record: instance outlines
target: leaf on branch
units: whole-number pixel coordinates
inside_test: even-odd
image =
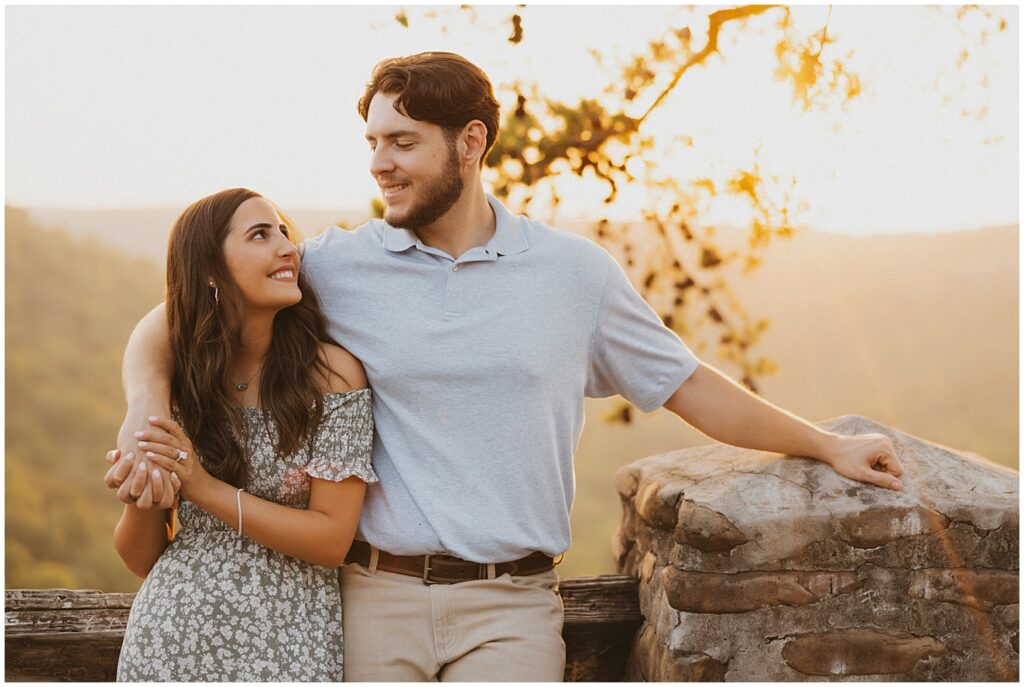
[[[377,198],[373,198],[371,201],[371,208],[372,216],[377,219],[382,219],[384,215],[384,205],[381,199]]]
[[[713,196],[717,194],[715,183],[709,178],[699,178],[691,182],[691,185],[697,188],[701,188],[706,190]],[[691,143],[692,145],[692,138]]]
[[[408,17],[404,10],[400,10],[394,17],[396,21],[401,25],[406,28],[409,26]]]
[[[702,251],[701,260],[701,267],[706,269],[715,267],[721,264],[722,260],[716,250],[712,247],[704,247]]]
[[[760,176],[757,172],[753,172],[742,170],[734,177],[728,180],[728,186],[731,193],[738,194],[747,195],[755,204],[758,200],[758,187],[762,180]]]
[[[605,414],[602,419],[609,424],[630,424],[632,420],[632,406],[624,401],[620,401],[616,406]]]
[[[507,40],[515,45],[521,42],[523,37],[522,20],[520,14],[515,14],[511,16],[512,26],[512,33]]]

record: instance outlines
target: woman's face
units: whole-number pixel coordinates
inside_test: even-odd
[[[229,231],[224,242],[224,255],[227,269],[243,295],[247,309],[264,309],[279,310],[299,302],[302,296],[298,284],[300,258],[296,246],[288,239],[288,230],[271,203],[261,197],[245,200],[235,212],[229,223]]]

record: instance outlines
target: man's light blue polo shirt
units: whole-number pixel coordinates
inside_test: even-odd
[[[455,260],[444,252],[421,243],[414,233],[373,220],[353,232],[332,228],[305,243],[302,268],[319,295],[333,338],[363,362],[372,391],[376,430],[373,463],[381,482],[369,486],[357,537],[385,551],[401,555],[444,553],[480,563],[508,562],[538,550],[555,557],[570,547],[569,515],[574,496],[573,456],[584,424],[584,398],[620,394],[646,413],[660,407],[695,370],[699,361],[635,291],[620,267],[604,249],[584,238],[514,214],[489,197],[496,219],[496,232],[486,246],[472,248]]]

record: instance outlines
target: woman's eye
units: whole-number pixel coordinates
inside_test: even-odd
[[[254,239],[258,237],[262,239],[263,238],[265,238],[265,234],[264,230],[260,229],[253,232],[251,236]]]
[[[281,232],[286,238],[290,236],[288,229],[285,227],[281,227]]]

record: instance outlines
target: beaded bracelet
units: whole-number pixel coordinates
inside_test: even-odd
[[[242,538],[243,523],[242,516],[241,494],[244,490],[243,488],[239,488],[236,493],[236,500],[238,516],[238,530],[239,538]]]

